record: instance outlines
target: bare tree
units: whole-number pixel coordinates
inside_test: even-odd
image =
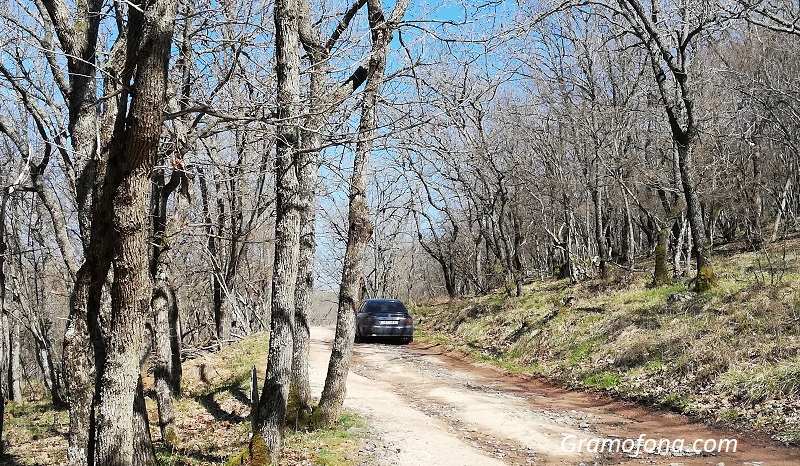
[[[98,397],[96,412],[96,441],[94,463],[100,465],[119,465],[134,464],[135,447],[134,402],[139,382],[140,350],[143,343],[144,322],[149,311],[151,284],[147,269],[149,250],[148,196],[151,190],[150,174],[156,162],[166,101],[167,74],[177,3],[173,0],[162,0],[142,8],[141,14],[135,7],[130,10],[130,22],[142,30],[129,29],[128,57],[136,57],[136,68],[132,84],[136,90],[131,100],[125,124],[110,143],[120,151],[112,153],[112,161],[106,171],[106,182],[119,186],[114,196],[113,207],[114,218],[113,267],[114,277],[111,289],[111,319],[104,364],[99,374]]]
[[[398,0],[389,16],[385,16],[380,0],[367,0],[367,13],[371,34],[372,44],[357,136],[357,141],[349,192],[348,235],[340,288],[336,332],[325,384],[315,416],[321,425],[331,425],[339,419],[346,391],[346,383],[355,332],[354,322],[357,303],[359,302],[364,263],[364,248],[371,235],[373,227],[369,219],[366,203],[366,177],[377,128],[377,104],[385,73],[389,44],[411,0]]]
[[[277,96],[276,183],[275,255],[273,271],[270,339],[266,374],[259,403],[258,435],[254,435],[251,448],[257,445],[256,439],[263,439],[270,463],[277,463],[281,453],[285,415],[291,375],[295,304],[295,292],[298,270],[301,210],[305,207],[301,204],[298,179],[299,164],[300,73],[299,0],[279,0],[274,7],[274,19],[276,34],[275,48],[277,83]]]
[[[721,20],[721,11],[709,8],[698,2],[689,2],[667,6],[671,9],[666,12],[655,6],[650,7],[636,0],[619,0],[613,10],[622,17],[630,28],[629,32],[636,37],[651,64],[654,78],[658,86],[661,103],[668,119],[672,138],[677,152],[678,165],[687,208],[687,214],[694,244],[696,267],[695,288],[702,291],[714,285],[715,277],[710,254],[709,239],[706,234],[698,192],[697,176],[693,151],[698,137],[698,126],[696,105],[696,85],[691,79],[696,72],[692,66],[691,58],[697,43],[702,39],[704,34],[718,26]],[[674,14],[669,21],[661,16]]]

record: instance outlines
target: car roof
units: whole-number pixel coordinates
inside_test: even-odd
[[[363,302],[367,303],[365,302],[372,303],[381,303],[396,302],[400,303],[401,301],[397,299],[376,298],[371,298],[373,299],[368,299]]]

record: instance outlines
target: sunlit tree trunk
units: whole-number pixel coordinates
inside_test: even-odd
[[[372,49],[369,61],[369,72],[365,87],[358,130],[358,137],[349,192],[348,235],[340,287],[336,331],[325,383],[318,408],[314,415],[317,424],[330,425],[337,421],[340,415],[346,392],[346,384],[355,333],[355,314],[360,295],[364,264],[364,250],[373,228],[369,218],[366,202],[366,176],[377,127],[377,101],[383,83],[389,44],[397,24],[404,15],[411,0],[399,0],[387,21],[384,15],[380,0],[367,0],[368,16],[372,37]]]
[[[148,414],[146,409],[145,398],[143,390],[142,381],[140,375],[137,385],[134,401],[134,433],[133,460],[132,464],[135,466],[150,466],[156,464],[155,452],[152,441],[150,430]]]
[[[106,204],[97,198],[96,180],[102,163],[97,145],[98,123],[96,52],[99,26],[103,2],[99,0],[78,3],[74,13],[64,0],[44,0],[36,5],[46,27],[53,30],[65,55],[69,83],[60,85],[68,104],[70,139],[74,156],[73,170],[67,173],[70,182],[75,184],[79,226],[86,264],[77,271],[75,284],[70,300],[70,312],[65,333],[62,360],[66,400],[70,410],[70,424],[67,453],[67,463],[72,466],[86,465],[91,458],[90,429],[94,382],[91,376],[95,371],[93,337],[96,345],[102,345],[98,335],[90,336],[89,320],[99,312],[100,291],[108,269],[107,248],[109,238],[96,239],[97,204]],[[102,228],[102,234],[108,234],[109,228]]]
[[[94,464],[119,466],[132,465],[140,453],[134,449],[142,439],[135,438],[135,400],[140,374],[140,353],[143,342],[143,327],[148,314],[152,287],[147,268],[149,253],[149,236],[148,202],[151,189],[150,175],[156,161],[164,115],[167,67],[169,60],[177,3],[173,0],[160,0],[144,7],[147,11],[143,14],[132,8],[130,22],[142,24],[141,43],[135,44],[137,61],[133,95],[126,130],[120,135],[123,139],[119,152],[111,155],[119,157],[115,164],[109,166],[109,175],[122,180],[113,201],[114,216],[113,267],[114,277],[111,289],[111,318],[104,367],[99,376],[96,412],[96,436]],[[129,54],[134,50],[134,46],[129,46]]]
[[[689,62],[691,55],[695,50],[693,41],[699,34],[720,26],[718,20],[697,24],[687,9],[682,7],[675,10],[677,21],[667,23],[659,16],[663,13],[657,5],[644,3],[639,0],[617,0],[619,11],[630,27],[630,31],[642,42],[653,72],[653,77],[658,87],[662,105],[669,123],[671,137],[677,153],[677,161],[687,209],[687,217],[695,247],[696,266],[695,289],[701,292],[714,286],[716,280],[699,199],[693,150],[699,136],[695,108],[695,85],[691,80],[692,69]]]
[[[277,463],[281,454],[286,408],[291,377],[295,304],[295,294],[298,272],[301,202],[298,183],[299,106],[300,72],[298,0],[278,0],[274,7],[276,72],[277,76],[277,114],[278,120],[276,140],[276,191],[275,246],[272,288],[271,323],[267,369],[259,404],[258,433],[251,442],[251,449],[257,447],[260,437],[267,452],[254,452],[255,457],[267,453],[270,462]]]
[[[188,179],[182,169],[182,155],[178,150],[164,158],[162,166],[168,165],[173,167],[169,181],[165,183],[163,168],[158,170],[154,176],[153,197],[151,201],[153,216],[153,226],[152,253],[150,271],[154,284],[151,304],[153,323],[153,347],[155,351],[154,372],[154,388],[158,409],[159,423],[162,439],[167,446],[177,446],[178,439],[175,427],[175,413],[173,399],[178,393],[180,382],[174,380],[176,374],[181,374],[179,351],[180,337],[178,331],[179,323],[176,299],[172,281],[172,269],[174,254],[172,241],[176,233],[182,226],[184,214],[188,201]],[[171,215],[167,211],[169,198],[173,198],[174,210]]]
[[[8,353],[9,362],[8,367],[9,399],[17,403],[22,403],[23,399],[22,395],[21,374],[21,353],[20,324],[14,318],[8,319],[9,331],[9,355]]]

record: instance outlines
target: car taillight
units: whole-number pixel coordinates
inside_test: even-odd
[[[372,316],[368,316],[363,319],[363,324],[367,326],[371,326],[374,325],[375,321],[375,318]]]
[[[413,324],[413,320],[411,316],[406,316],[403,322],[403,325],[408,326],[412,325]]]

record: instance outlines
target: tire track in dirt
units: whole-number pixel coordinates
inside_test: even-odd
[[[439,465],[577,465],[646,464],[672,466],[733,466],[800,466],[800,449],[784,447],[768,439],[708,427],[673,413],[649,410],[633,404],[615,401],[594,393],[569,391],[538,379],[505,374],[493,368],[466,360],[463,356],[448,353],[438,346],[417,342],[407,346],[376,344],[356,344],[345,406],[366,418],[370,423],[372,437],[361,451],[363,464],[416,466]],[[562,442],[568,434],[578,439],[601,438],[636,439],[641,434],[656,439],[713,439],[734,438],[738,440],[737,452],[702,455],[685,453],[665,456],[640,454],[635,458],[623,453],[578,453],[563,451]],[[315,328],[312,334],[312,382],[321,387],[330,350],[331,330]]]

